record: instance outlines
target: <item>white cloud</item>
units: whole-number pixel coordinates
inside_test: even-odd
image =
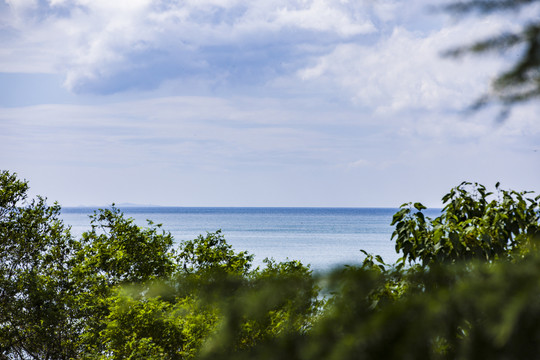
[[[5,25],[13,35],[2,46],[0,64],[4,72],[53,72],[67,74],[66,86],[72,90],[106,91],[107,81],[117,81],[117,75],[128,79],[128,85],[145,86],[146,78],[137,79],[140,73],[152,72],[159,78],[159,67],[168,67],[169,76],[181,76],[182,71],[196,73],[201,70],[206,74],[216,71],[227,72],[227,58],[242,56],[238,51],[262,54],[257,58],[260,68],[281,66],[272,56],[267,56],[268,47],[279,47],[282,51],[289,52],[302,43],[318,43],[321,32],[337,40],[374,31],[375,29],[366,12],[366,7],[353,2],[330,0],[232,1],[205,0],[176,2],[154,0],[122,1],[73,0],[44,2],[30,1],[9,1],[2,18],[7,21]],[[304,56],[296,52],[295,57]],[[211,49],[207,55],[204,49]]]
[[[289,7],[279,8],[276,13],[276,22],[287,26],[291,26],[322,31],[332,31],[344,36],[363,34],[369,33],[375,31],[374,25],[365,16],[359,6],[355,9],[361,11],[348,12],[349,8],[342,5],[350,3],[348,2],[338,3],[334,1],[324,0],[315,0],[308,5],[308,7],[306,2],[298,4],[291,10]]]
[[[490,77],[499,72],[504,62],[496,58],[468,59],[441,59],[441,53],[452,46],[469,42],[485,34],[499,31],[510,24],[490,19],[484,21],[464,22],[452,25],[430,33],[413,32],[401,27],[395,28],[387,37],[383,37],[374,45],[346,44],[338,45],[332,53],[322,56],[316,60],[315,64],[298,71],[299,78],[315,85],[336,87],[344,90],[346,94],[359,103],[383,112],[389,111],[394,112],[406,109],[461,109],[470,104],[487,89]]]
[[[57,73],[65,75],[65,86],[76,92],[113,93],[132,88],[155,88],[164,81],[172,78],[205,80],[214,83],[232,80],[255,84],[274,83],[279,76],[288,79],[288,87],[297,86],[290,78],[296,70],[302,79],[318,80],[322,87],[335,86],[338,91],[344,89],[349,97],[362,104],[379,107],[380,111],[443,106],[455,108],[463,105],[472,93],[479,93],[500,64],[482,60],[482,64],[440,60],[440,51],[451,46],[519,23],[493,16],[484,21],[449,22],[447,16],[426,12],[432,2],[424,0],[369,0],[361,1],[339,0],[193,0],[178,2],[159,0],[64,0],[60,1],[10,0],[1,9],[0,19],[4,24],[3,44],[0,48],[0,66],[4,72]]]

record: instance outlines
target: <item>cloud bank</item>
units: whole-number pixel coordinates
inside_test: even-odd
[[[66,75],[65,85],[72,91],[105,93],[125,90],[131,87],[156,87],[164,79],[202,76],[208,79],[251,76],[258,80],[265,80],[267,76],[284,71],[290,66],[295,67],[300,58],[323,51],[336,42],[347,41],[355,37],[375,32],[375,28],[368,15],[371,6],[356,2],[324,0],[300,1],[263,1],[233,0],[161,1],[141,0],[97,1],[75,0],[25,1],[9,0],[3,6],[3,37],[10,40],[3,46],[2,67],[7,72],[60,72]]]
[[[182,1],[160,0],[6,0],[0,7],[2,26],[0,36],[4,42],[1,52],[0,65],[4,72],[63,74],[66,88],[75,93],[111,94],[133,89],[143,90],[154,89],[171,80],[186,83],[200,82],[211,88],[235,85],[261,86],[286,78],[288,87],[297,82],[318,80],[315,85],[322,88],[333,85],[344,91],[346,96],[365,104],[387,99],[386,104],[393,109],[408,106],[437,106],[443,101],[461,105],[463,101],[458,91],[470,94],[500,67],[489,65],[478,75],[476,66],[467,68],[438,62],[441,49],[460,40],[511,27],[512,22],[492,17],[482,22],[452,24],[448,16],[441,13],[428,13],[426,1],[270,0],[200,0]]]

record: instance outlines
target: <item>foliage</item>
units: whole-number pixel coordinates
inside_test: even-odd
[[[139,352],[147,351],[149,355],[167,359],[212,358],[227,348],[230,354],[242,349],[247,349],[262,341],[278,337],[288,332],[304,330],[317,305],[317,291],[309,270],[298,262],[276,263],[268,260],[268,267],[243,276],[236,271],[225,272],[223,268],[206,269],[199,273],[179,271],[171,280],[155,283],[141,292],[141,287],[121,287],[109,300],[109,314],[103,322],[105,328],[100,333],[100,338],[107,346],[98,352],[109,358],[125,358]],[[196,247],[205,243],[203,236],[194,241]],[[263,304],[254,300],[264,298]],[[232,253],[229,260],[238,256]]]
[[[518,264],[504,260],[493,263],[473,261],[466,264],[447,264],[408,273],[404,279],[411,285],[406,295],[374,306],[370,296],[386,282],[384,274],[363,267],[342,269],[325,276],[324,280],[334,295],[329,305],[307,333],[292,332],[281,338],[274,338],[259,342],[250,348],[211,354],[213,359],[333,359],[337,360],[354,359],[529,359],[536,358],[540,350],[540,328],[538,324],[540,317],[540,258],[528,255],[527,260]],[[253,299],[254,303],[266,301],[262,296]]]
[[[160,296],[140,296],[140,289],[134,288],[118,288],[108,301],[110,314],[104,320],[105,328],[100,334],[100,340],[105,343],[105,349],[101,357],[118,359],[138,357],[142,358],[171,359],[187,359],[195,356],[203,341],[212,331],[217,320],[217,311],[203,304],[192,296],[167,300]]]
[[[0,176],[0,354],[17,358],[68,359],[76,354],[76,338],[74,334],[78,327],[78,323],[71,318],[72,310],[68,305],[74,302],[73,295],[77,290],[69,275],[69,270],[73,265],[74,242],[68,230],[59,219],[60,207],[56,204],[48,206],[42,197],[29,201],[27,197],[28,186],[25,181],[18,180],[15,175],[1,170]]]
[[[277,262],[267,259],[265,268],[251,270],[253,256],[245,252],[235,252],[219,231],[180,243],[178,249],[173,249],[173,238],[150,220],[145,228],[140,227],[115,208],[98,210],[91,217],[91,229],[83,233],[80,239],[74,239],[59,218],[61,208],[56,204],[48,207],[44,198],[27,202],[28,184],[6,170],[0,173],[0,256],[0,356],[14,359],[131,358],[187,359],[196,357],[203,348],[208,354],[216,337],[234,323],[229,321],[231,312],[249,309],[249,313],[234,322],[235,336],[232,349],[246,349],[263,340],[279,336],[292,329],[298,331],[307,329],[310,318],[317,308],[317,288],[310,270],[297,261]],[[263,293],[267,301],[263,307],[251,308],[251,299]],[[303,284],[284,291],[286,283]]]
[[[492,93],[479,99],[475,107],[481,107],[492,101],[497,101],[507,106],[540,97],[540,23],[537,16],[536,20],[523,24],[516,31],[497,34],[472,44],[456,48],[446,52],[451,56],[460,56],[466,53],[480,54],[490,52],[498,52],[509,49],[516,49],[520,52],[509,69],[496,77],[492,84]],[[534,8],[538,4],[539,0],[470,0],[453,2],[445,7],[449,11],[461,15],[476,12],[482,14],[488,14],[498,12],[516,12],[538,11],[538,7]]]
[[[161,224],[155,225],[152,221],[148,221],[149,228],[141,228],[133,223],[133,219],[126,219],[120,211],[114,207],[110,209],[102,209],[94,213],[91,217],[91,230],[82,234],[81,242],[82,246],[78,259],[85,271],[90,272],[97,278],[106,282],[108,286],[125,283],[140,282],[167,277],[171,275],[174,270],[173,251],[172,253],[173,240],[171,234],[164,231],[160,232]]]
[[[425,265],[437,262],[451,262],[470,259],[492,260],[508,256],[516,256],[534,244],[529,241],[540,235],[540,196],[533,198],[526,196],[530,193],[503,190],[496,184],[497,195],[487,191],[483,185],[464,182],[442,197],[444,206],[441,216],[431,219],[422,212],[426,207],[419,203],[402,205],[400,211],[394,215],[392,223],[396,227],[392,237],[396,239],[396,251],[403,253],[403,260],[415,261],[420,260]]]
[[[28,184],[5,170],[0,176],[0,358],[19,359],[302,359],[474,359],[478,358],[511,359],[535,358],[540,351],[540,256],[536,244],[539,239],[539,198],[527,193],[500,189],[498,183],[493,194],[480,184],[462,183],[443,197],[444,207],[439,217],[431,219],[422,214],[425,207],[421,203],[405,204],[394,217],[396,249],[403,252],[403,259],[396,264],[385,264],[380,256],[366,254],[362,266],[345,266],[328,273],[316,274],[298,261],[277,262],[266,258],[264,267],[251,269],[253,255],[234,251],[219,231],[180,243],[176,249],[171,235],[152,222],[141,228],[115,208],[99,210],[91,216],[91,229],[76,240],[59,218],[60,206],[48,206],[43,198],[27,200]]]
[[[78,290],[77,299],[76,316],[84,326],[79,335],[79,342],[85,353],[98,354],[105,352],[110,346],[103,334],[107,329],[107,322],[118,296],[118,287],[133,284],[146,285],[155,280],[167,278],[172,275],[176,265],[174,261],[173,240],[170,234],[160,230],[161,226],[149,221],[147,228],[141,228],[133,223],[133,219],[127,219],[117,208],[100,209],[91,216],[91,230],[83,233],[78,244],[74,259],[75,265],[70,269]],[[134,351],[142,351],[131,342]],[[153,343],[143,343],[149,346]]]
[[[197,239],[183,242],[180,246],[177,260],[185,272],[190,274],[197,273],[208,273],[217,272],[232,273],[240,275],[246,275],[249,271],[253,257],[246,252],[235,253],[231,245],[227,243],[220,230],[213,233],[209,233],[205,236],[200,235]]]

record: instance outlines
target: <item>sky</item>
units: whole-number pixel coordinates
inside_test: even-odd
[[[441,55],[445,50],[512,29],[540,13],[538,3],[521,13],[460,17],[436,10],[428,0],[0,0],[0,169],[10,170],[30,182],[31,195],[40,194],[65,206],[101,206],[126,203],[172,206],[278,206],[397,207],[406,202],[419,201],[431,207],[440,207],[442,195],[463,181],[480,182],[491,188],[499,181],[504,189],[540,191],[540,101],[514,107],[506,121],[496,121],[497,107],[470,114],[465,109],[489,89],[490,79],[508,67],[518,50],[479,57],[448,58]]]

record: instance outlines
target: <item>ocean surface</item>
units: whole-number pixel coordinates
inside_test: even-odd
[[[174,236],[175,242],[194,239],[200,234],[204,234],[221,229],[227,241],[237,251],[246,251],[255,255],[254,266],[262,265],[263,258],[273,258],[277,261],[292,260],[300,260],[316,271],[327,270],[339,265],[360,263],[364,257],[360,250],[379,255],[388,263],[394,262],[401,256],[396,253],[391,236],[393,229],[390,225],[393,214],[399,209],[389,208],[208,208],[184,207],[120,207],[126,216],[134,219],[135,223],[141,226],[147,225],[147,219],[159,224],[163,224],[163,228]],[[94,208],[78,207],[62,208],[62,218],[66,224],[71,225],[73,235],[78,236],[90,228],[89,215],[93,213]],[[436,216],[440,209],[427,210],[427,215]]]

